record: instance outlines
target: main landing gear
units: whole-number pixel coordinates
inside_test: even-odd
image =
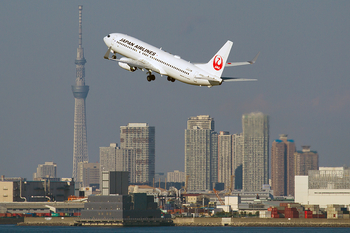
[[[155,75],[154,75],[149,72],[149,75],[147,77],[147,81],[150,82],[154,80],[155,80]]]
[[[175,79],[171,77],[168,76],[167,79],[168,81],[175,82]]]

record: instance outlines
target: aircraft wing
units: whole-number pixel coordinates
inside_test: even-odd
[[[247,79],[243,78],[231,77],[222,77],[220,78],[224,81],[223,82],[240,81],[257,81],[257,79]]]
[[[258,54],[252,59],[254,60],[243,62],[229,62],[225,64],[225,67],[236,66],[246,65],[253,64],[255,63],[260,53],[259,51]]]
[[[145,60],[136,60],[128,58],[122,57],[124,58],[118,59],[108,58],[108,60],[119,62],[127,64],[131,67],[135,67],[142,70],[147,69],[147,70],[151,70],[157,72],[162,75],[167,75],[167,74],[162,68],[154,66],[154,65]]]

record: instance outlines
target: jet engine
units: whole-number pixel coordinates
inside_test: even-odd
[[[129,71],[134,72],[137,68],[136,67],[132,67],[127,64],[122,62],[118,62],[118,65],[122,68]]]

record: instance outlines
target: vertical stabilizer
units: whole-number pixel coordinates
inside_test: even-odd
[[[223,71],[232,46],[233,44],[233,42],[228,40],[224,45],[212,58],[208,63],[204,64],[196,64],[196,66],[213,75],[217,77],[221,77]]]

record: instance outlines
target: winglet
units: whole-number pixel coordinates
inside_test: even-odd
[[[252,59],[254,60],[248,61],[250,64],[254,64],[256,61],[260,53],[260,50],[257,55]]]

